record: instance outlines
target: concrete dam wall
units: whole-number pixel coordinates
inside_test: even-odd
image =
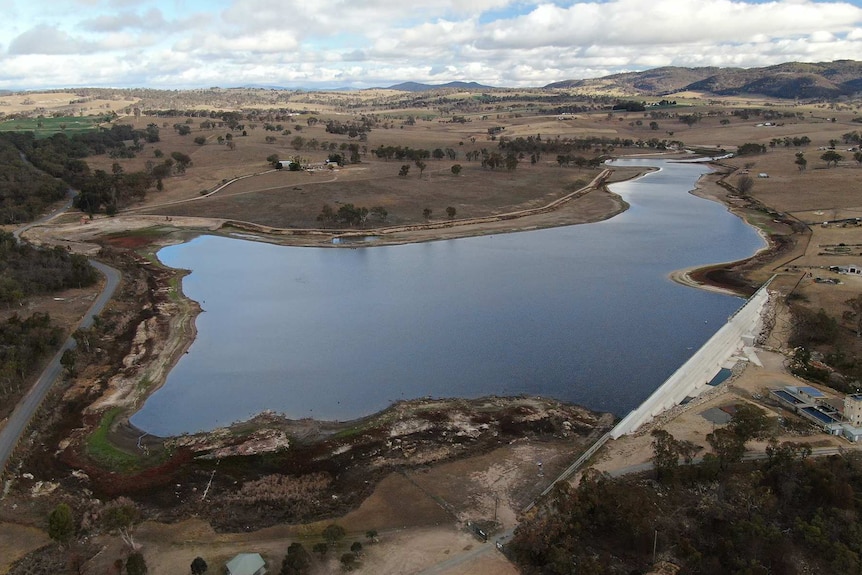
[[[704,345],[637,408],[624,417],[610,433],[613,439],[636,432],[639,428],[664,411],[677,405],[687,397],[695,397],[713,379],[728,360],[746,347],[752,346],[763,327],[762,315],[769,298],[768,286],[771,280],[748,299],[746,303],[729,318],[727,323],[712,336]]]

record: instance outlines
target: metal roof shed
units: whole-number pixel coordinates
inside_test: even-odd
[[[265,562],[259,553],[242,553],[235,556],[234,558],[227,562],[226,567],[228,575],[263,575],[266,573]]]

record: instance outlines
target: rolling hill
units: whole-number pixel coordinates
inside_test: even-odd
[[[683,91],[694,91],[723,96],[758,95],[786,99],[828,99],[850,95],[862,91],[862,62],[850,60],[840,60],[826,63],[806,63],[790,62],[767,67],[746,69],[705,67],[701,68],[665,67],[639,72],[622,73],[595,79],[566,81],[549,84],[545,88],[588,90],[601,88],[603,92],[612,90],[634,96],[661,96]]]

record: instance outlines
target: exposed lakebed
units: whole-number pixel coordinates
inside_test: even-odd
[[[149,433],[162,436],[213,429],[270,409],[292,418],[350,419],[376,412],[396,400],[423,397],[470,397],[525,394],[549,396],[622,416],[639,404],[723,324],[742,299],[677,285],[666,277],[674,269],[745,258],[765,244],[755,231],[720,205],[688,194],[707,167],[652,160],[626,160],[620,164],[662,167],[661,171],[610,187],[630,204],[629,210],[605,222],[543,230],[405,245],[350,248],[287,247],[207,235],[158,252],[165,265],[193,270],[182,282],[185,295],[201,303],[204,312],[197,318],[198,338],[131,422]]]

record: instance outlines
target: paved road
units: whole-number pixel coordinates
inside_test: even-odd
[[[13,235],[20,243],[20,235],[24,232],[33,227],[47,222],[69,209],[72,205],[75,194],[77,193],[71,188],[67,190],[68,200],[61,206],[33,221],[25,224],[13,231]]]
[[[37,381],[16,407],[0,433],[0,471],[4,470],[9,458],[17,443],[42,401],[61,372],[60,358],[67,349],[75,349],[76,341],[70,336],[48,364]],[[90,264],[106,277],[105,287],[93,303],[77,327],[87,328],[92,326],[94,317],[100,313],[112,296],[121,278],[120,272],[116,269],[91,259]],[[25,225],[13,233],[18,240],[21,233],[33,226],[51,219],[71,206],[71,199],[68,204],[35,221]]]

